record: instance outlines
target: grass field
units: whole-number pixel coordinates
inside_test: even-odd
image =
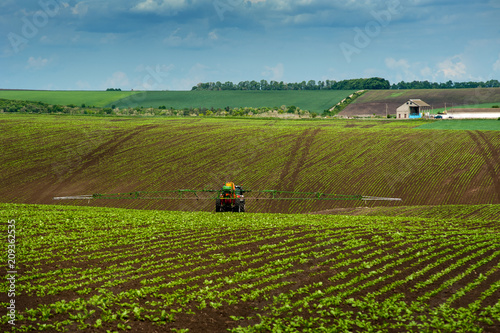
[[[245,107],[279,107],[283,105],[289,106],[293,105],[303,110],[320,113],[336,104],[340,101],[354,92],[350,90],[310,91],[171,91],[123,92],[89,91],[30,91],[0,90],[0,98],[39,101],[44,103],[65,105],[72,104],[79,106],[83,104],[99,107],[110,107],[114,105],[119,108],[152,107],[156,108],[163,106],[181,110],[187,108],[205,108],[209,109]]]
[[[0,325],[5,330],[20,332],[46,331],[87,332],[400,332],[497,332],[500,328],[500,225],[486,218],[418,217],[350,216],[166,212],[84,207],[0,204],[3,233],[7,234],[7,220],[15,232],[16,282],[16,326],[8,324],[9,317],[2,314]],[[1,285],[0,299],[5,307],[8,301],[6,283]],[[485,208],[470,206],[470,212]],[[500,208],[496,205],[488,209],[498,212]]]
[[[283,105],[290,106],[294,105],[304,110],[320,113],[336,104],[340,101],[354,92],[349,90],[334,91],[328,91],[323,91],[154,91],[128,97],[113,103],[119,107],[135,107],[139,106],[150,107],[166,106],[167,108],[182,109],[187,107],[215,109],[228,107],[232,108],[239,107],[279,107]]]
[[[225,181],[232,181],[254,190],[274,190],[403,198],[403,202],[248,200],[246,209],[251,212],[299,213],[346,207],[396,205],[500,204],[500,131],[453,131],[416,128],[434,121],[360,120],[336,120],[300,121],[209,118],[138,118],[112,117],[104,118],[39,115],[5,115],[0,115],[0,122],[3,157],[0,164],[0,197],[5,202],[54,204],[53,197],[82,194],[189,189],[218,189]],[[207,198],[202,200],[97,200],[74,202],[70,204],[177,210],[195,210],[214,211],[214,201]]]
[[[418,127],[420,129],[446,130],[458,130],[481,131],[500,131],[500,120],[493,120],[473,119],[469,120],[465,119],[455,119],[451,120],[445,119],[441,120],[424,124]]]
[[[103,107],[127,96],[135,94],[137,92],[123,91],[43,91],[21,90],[0,90],[0,98],[7,99],[20,100],[37,101],[50,104],[65,105],[73,104],[80,107],[83,103],[87,106]]]

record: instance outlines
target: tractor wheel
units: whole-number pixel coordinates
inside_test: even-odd
[[[243,203],[240,203],[240,212],[245,212],[245,202],[241,202]]]
[[[233,212],[241,212],[241,207],[240,200],[238,199],[236,199],[235,206],[233,208]]]
[[[215,211],[218,212],[222,212],[221,206],[221,202],[220,199],[216,199],[216,207]]]

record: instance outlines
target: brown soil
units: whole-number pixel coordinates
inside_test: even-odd
[[[396,115],[396,109],[410,99],[421,99],[435,109],[445,107],[450,108],[454,106],[487,103],[491,103],[500,101],[500,88],[482,88],[480,89],[425,89],[403,90],[372,90],[367,92],[358,98],[338,114],[342,116],[350,117],[355,116],[370,116],[374,114],[377,116],[386,116],[386,106],[389,115]]]

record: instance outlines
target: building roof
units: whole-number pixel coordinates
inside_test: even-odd
[[[424,106],[428,107],[431,105],[429,105],[420,99],[412,99],[408,100],[419,106]]]

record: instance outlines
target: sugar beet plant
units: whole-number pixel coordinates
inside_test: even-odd
[[[5,220],[15,218],[18,230],[18,273],[16,301],[16,326],[10,326],[7,315],[2,317],[1,325],[4,330],[27,332],[42,330],[67,332],[90,331],[114,332],[119,331],[225,332],[348,332],[404,331],[409,332],[490,332],[500,329],[500,226],[490,220],[437,219],[416,217],[347,216],[162,212],[99,208],[1,204],[0,216]],[[6,284],[0,292],[5,307]]]

